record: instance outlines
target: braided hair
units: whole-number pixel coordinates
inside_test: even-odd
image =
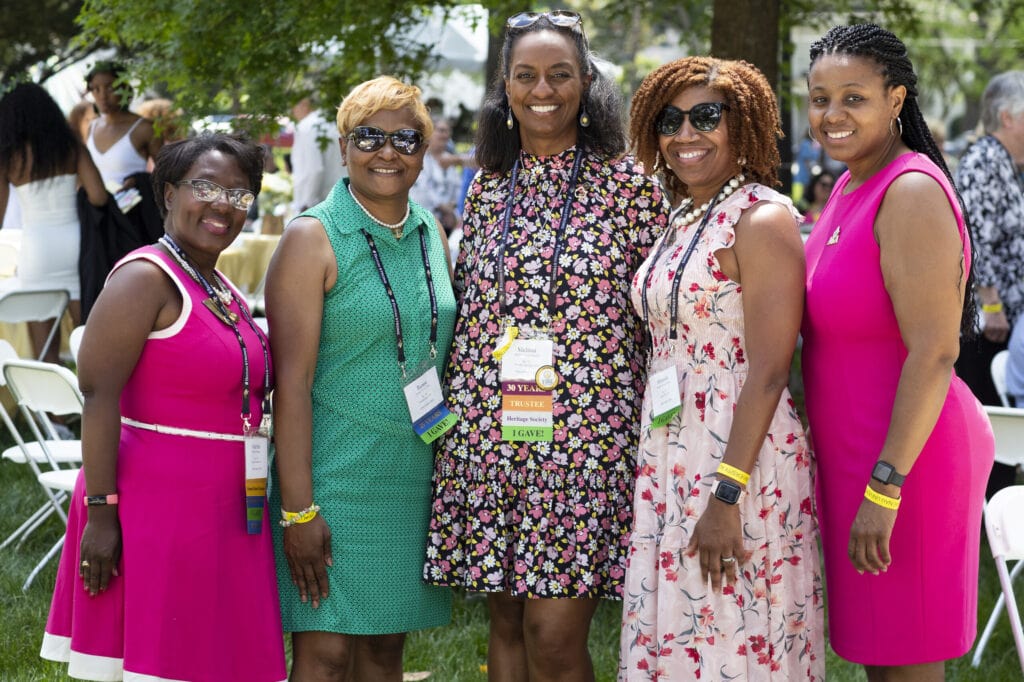
[[[973,249],[972,229],[966,208],[943,156],[931,133],[919,106],[917,84],[918,80],[905,44],[891,32],[873,24],[860,24],[834,27],[810,46],[811,69],[819,58],[826,55],[850,55],[869,59],[879,66],[887,88],[904,86],[907,94],[898,118],[902,140],[911,150],[925,155],[942,170],[955,194],[963,216],[968,239]],[[967,274],[967,284],[961,321],[961,335],[970,338],[976,333],[976,302],[974,292],[973,266]]]
[[[625,152],[625,137],[622,116],[621,97],[614,82],[597,68],[595,58],[581,24],[571,27],[555,25],[544,15],[527,26],[508,28],[501,48],[499,66],[489,88],[480,112],[476,137],[476,159],[479,166],[487,170],[504,173],[511,169],[521,149],[518,120],[514,122],[514,128],[510,130],[506,123],[510,106],[506,92],[505,82],[510,76],[511,57],[515,44],[522,36],[539,31],[550,31],[568,37],[574,47],[581,75],[591,75],[591,85],[583,92],[581,106],[585,108],[591,123],[586,128],[577,122],[578,146],[585,147],[588,152],[603,158],[616,158]]]
[[[681,91],[696,87],[706,87],[721,93],[730,107],[726,118],[730,148],[748,180],[770,186],[777,185],[780,160],[777,141],[782,137],[779,109],[775,94],[764,75],[754,66],[744,61],[695,56],[682,58],[659,67],[645,78],[631,100],[630,139],[636,156],[650,172],[656,172],[665,165],[661,156],[655,122],[658,115]],[[671,171],[663,173],[664,184],[674,195],[689,195],[688,187]]]

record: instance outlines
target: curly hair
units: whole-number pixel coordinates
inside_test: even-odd
[[[689,88],[706,87],[721,93],[730,109],[725,117],[730,148],[748,179],[770,186],[779,185],[778,172],[780,164],[778,141],[783,136],[777,99],[765,76],[753,65],[744,61],[695,56],[682,58],[666,64],[649,74],[633,96],[630,120],[630,139],[636,156],[651,173],[665,167],[659,145],[660,137],[655,128],[656,117],[679,93]],[[673,173],[666,171],[663,179],[667,188],[677,195],[688,195],[688,187]]]
[[[157,199],[157,203],[162,216],[166,217],[167,211],[163,200],[165,184],[176,184],[183,179],[190,169],[204,153],[217,151],[235,158],[239,168],[249,181],[249,187],[257,196],[260,192],[264,167],[264,146],[253,143],[245,134],[204,133],[196,137],[175,141],[163,146],[157,155],[151,180]]]
[[[934,139],[918,103],[918,79],[905,44],[891,32],[873,24],[859,24],[834,27],[810,46],[810,64],[812,70],[818,59],[826,55],[847,55],[865,58],[877,64],[887,88],[903,86],[907,91],[899,116],[902,141],[912,150],[925,155],[942,170],[955,194],[962,213],[969,241],[973,248],[973,237],[968,213],[941,151]],[[974,336],[976,329],[976,302],[973,289],[974,277],[973,267],[967,272],[967,285],[961,322],[961,333],[968,337]]]
[[[490,85],[480,112],[476,136],[476,159],[479,166],[489,171],[504,173],[511,169],[522,148],[518,128],[508,129],[506,122],[510,105],[506,93],[506,81],[509,77],[512,52],[517,42],[522,36],[539,31],[551,31],[567,37],[574,45],[580,74],[592,76],[590,86],[584,91],[580,105],[585,108],[591,123],[587,128],[576,123],[578,145],[603,158],[615,158],[622,155],[626,148],[622,112],[621,97],[615,84],[598,69],[582,26],[564,27],[552,23],[545,15],[528,26],[508,29],[500,52],[499,67]]]
[[[39,180],[70,172],[74,168],[79,150],[79,142],[59,107],[43,87],[35,83],[25,82],[17,85],[0,99],[0,175],[7,176],[22,172],[27,159],[31,159],[29,180]]]

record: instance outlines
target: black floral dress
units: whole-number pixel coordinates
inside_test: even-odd
[[[630,156],[611,161],[588,154],[582,159],[577,182],[570,195],[571,173],[578,151],[574,147],[554,156],[521,155],[503,263],[499,263],[504,220],[513,173],[479,172],[466,198],[464,234],[456,269],[456,287],[460,299],[451,359],[446,375],[450,409],[460,420],[441,442],[435,469],[435,488],[424,578],[431,583],[532,597],[621,597],[631,518],[632,495],[643,386],[642,324],[630,305],[630,280],[667,222],[669,208],[659,187]],[[549,442],[502,442],[499,363],[491,354],[504,330],[503,308],[518,327],[545,326],[554,345],[554,366],[560,379],[553,393],[553,439]],[[571,213],[563,234],[558,234],[567,197]],[[557,247],[560,251],[553,283],[550,263]],[[499,267],[504,267],[504,303],[499,293]],[[549,290],[557,296],[549,308]]]

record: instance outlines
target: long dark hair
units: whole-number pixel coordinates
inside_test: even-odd
[[[491,83],[480,113],[476,138],[476,160],[481,167],[489,171],[506,172],[511,169],[521,149],[519,131],[506,126],[509,104],[505,89],[505,80],[510,74],[510,58],[516,42],[526,34],[539,31],[552,31],[568,37],[574,45],[581,74],[589,74],[592,79],[590,85],[584,92],[582,102],[590,119],[588,128],[577,124],[577,144],[586,148],[588,152],[607,158],[617,157],[625,153],[626,145],[622,115],[621,98],[614,83],[602,74],[597,67],[581,24],[573,27],[564,27],[552,24],[545,15],[528,26],[507,29],[501,51],[498,70]]]
[[[962,213],[968,238],[973,250],[973,236],[969,216],[946,162],[927,125],[918,102],[917,78],[905,44],[892,33],[874,24],[861,24],[834,27],[809,47],[811,68],[822,55],[837,54],[857,56],[872,60],[880,66],[886,87],[905,86],[907,94],[899,116],[902,140],[911,150],[924,154],[942,170],[954,191]],[[970,338],[976,334],[976,301],[974,291],[974,267],[968,270],[961,324],[961,335]]]
[[[25,170],[24,165],[31,157],[30,180],[39,180],[67,173],[74,168],[79,148],[79,144],[61,110],[45,89],[36,83],[27,82],[18,84],[0,100],[0,170],[6,176]]]

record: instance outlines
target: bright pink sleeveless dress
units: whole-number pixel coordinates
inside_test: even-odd
[[[70,507],[69,522],[41,653],[44,658],[68,662],[71,677],[90,680],[164,680],[273,682],[286,679],[278,597],[267,509],[261,535],[246,532],[243,446],[242,442],[163,434],[122,424],[117,474],[123,550],[119,574],[102,594],[90,598],[78,575],[80,539],[87,519],[83,508],[84,482],[81,474]],[[242,357],[236,335],[201,304],[207,294],[166,255],[153,247],[143,247],[121,260],[143,259],[155,263],[174,280],[185,301],[180,319],[169,328],[150,335],[119,402],[122,416],[146,423],[226,434],[241,434]],[[244,321],[238,324],[248,350],[253,393],[251,403],[254,423],[259,424],[265,358],[257,336]]]
[[[881,575],[857,574],[847,554],[849,532],[889,426],[899,377],[907,354],[880,268],[880,251],[873,234],[875,215],[889,185],[903,172],[921,172],[932,177],[944,188],[964,236],[964,225],[956,198],[942,171],[924,155],[911,153],[900,156],[860,187],[845,194],[850,174],[842,175],[807,243],[807,300],[803,329],[803,369],[807,410],[817,462],[818,507],[825,562],[830,643],[841,657],[865,665],[910,665],[959,657],[971,648],[976,632],[979,546],[984,489],[994,455],[993,436],[985,413],[967,387],[954,374],[942,411],[903,488],[903,498],[891,539],[892,565]],[[970,264],[970,244],[964,239],[965,264]]]

